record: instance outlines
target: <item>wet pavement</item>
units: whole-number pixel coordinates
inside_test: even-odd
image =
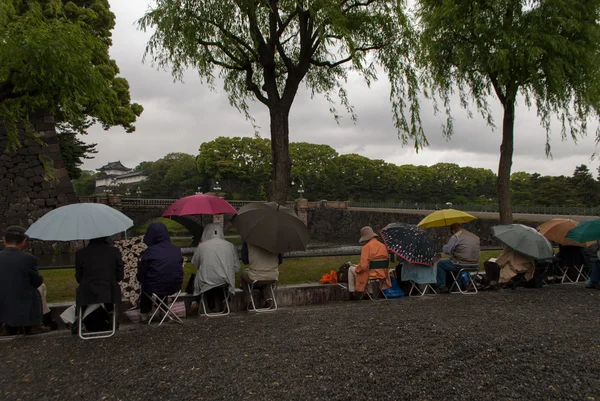
[[[237,313],[223,318],[190,318],[184,326],[168,325],[159,328],[129,325],[122,328],[115,337],[105,340],[83,341],[65,332],[21,338],[8,342],[0,342],[0,399],[17,400],[259,400],[371,400],[389,399],[400,400],[600,400],[600,291],[586,290],[580,285],[555,285],[542,289],[522,289],[472,295],[445,295],[378,302],[337,303],[320,306],[282,309],[270,314]]]

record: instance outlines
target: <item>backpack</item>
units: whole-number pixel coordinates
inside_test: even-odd
[[[348,283],[348,271],[351,265],[351,262],[346,262],[338,269],[337,273],[337,277],[338,283]]]

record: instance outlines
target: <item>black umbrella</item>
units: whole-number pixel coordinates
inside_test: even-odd
[[[412,264],[428,266],[433,266],[440,258],[434,242],[426,236],[426,232],[415,225],[400,223],[393,223],[388,225],[379,232],[388,250],[399,256],[408,262]]]

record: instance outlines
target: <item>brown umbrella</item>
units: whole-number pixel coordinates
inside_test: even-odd
[[[568,232],[579,224],[577,221],[569,219],[559,218],[555,218],[544,223],[537,228],[540,233],[550,240],[558,244],[585,247],[590,245],[594,242],[583,243],[579,243],[566,238]]]
[[[273,202],[266,203],[253,203],[245,205],[239,210],[237,215],[232,218],[232,223],[245,242],[259,247],[274,253],[284,253],[292,251],[297,251],[306,250],[309,239],[309,232],[306,226],[297,216],[293,210]]]

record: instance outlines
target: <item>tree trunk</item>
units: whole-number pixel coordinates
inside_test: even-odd
[[[291,176],[291,162],[289,154],[289,107],[278,106],[270,108],[270,120],[271,142],[273,164],[271,184],[269,191],[269,200],[285,206],[287,199],[287,194]]]
[[[504,105],[504,113],[502,131],[502,140],[500,152],[500,157],[498,173],[498,201],[500,220],[500,224],[512,224],[513,220],[512,213],[512,205],[510,193],[510,180],[512,163],[512,159],[514,147],[514,129],[515,107],[515,99],[511,96]]]

